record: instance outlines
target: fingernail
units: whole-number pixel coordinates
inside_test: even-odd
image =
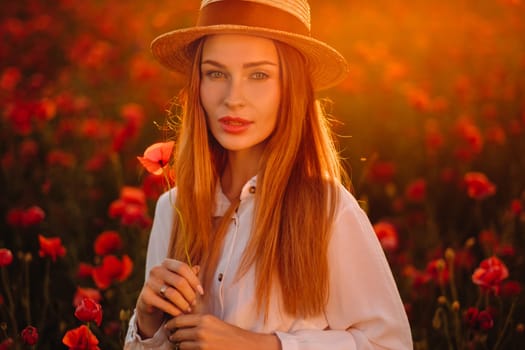
[[[190,307],[188,307],[187,312],[190,313],[192,312],[192,308]]]
[[[195,306],[197,305],[197,299],[195,299],[192,301],[192,305]]]
[[[204,291],[202,286],[200,285],[197,286],[197,291],[202,295],[204,295]]]

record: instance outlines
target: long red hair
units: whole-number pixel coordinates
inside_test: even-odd
[[[297,50],[275,40],[281,68],[281,102],[275,130],[269,138],[262,158],[257,180],[256,203],[251,237],[238,273],[239,279],[252,265],[256,272],[256,295],[259,308],[267,314],[273,283],[279,284],[283,302],[283,306],[288,313],[299,317],[318,315],[323,311],[328,295],[328,277],[327,250],[331,225],[338,199],[337,193],[343,174],[326,116],[315,96],[303,56]],[[174,163],[177,179],[177,198],[175,204],[178,212],[175,216],[169,255],[174,258],[186,261],[186,248],[191,262],[200,264],[204,271],[202,277],[204,288],[211,283],[227,226],[214,227],[211,216],[214,211],[216,187],[226,161],[226,152],[214,139],[207,128],[205,113],[200,102],[200,67],[203,40],[194,44],[194,63],[187,86],[180,95],[181,111],[176,129],[177,148]]]

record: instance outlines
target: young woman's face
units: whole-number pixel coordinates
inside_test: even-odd
[[[264,146],[264,142],[275,128],[280,101],[280,71],[278,55],[273,41],[263,38],[251,36],[229,34],[206,37],[202,52],[200,96],[202,104],[207,116],[208,126],[216,140],[228,151],[249,151],[260,152]]]

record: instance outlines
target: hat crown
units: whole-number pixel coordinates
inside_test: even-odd
[[[276,8],[280,10],[288,13],[292,15],[302,22],[309,32],[311,28],[310,11],[310,6],[306,0],[235,0],[241,2],[249,2],[268,6]],[[234,0],[206,0],[202,0],[200,8],[201,10],[210,4],[220,2],[234,2]]]

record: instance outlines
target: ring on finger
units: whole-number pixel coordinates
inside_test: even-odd
[[[166,292],[169,287],[168,286],[164,284],[164,286],[163,284],[159,290],[159,294],[164,298],[166,298]]]

